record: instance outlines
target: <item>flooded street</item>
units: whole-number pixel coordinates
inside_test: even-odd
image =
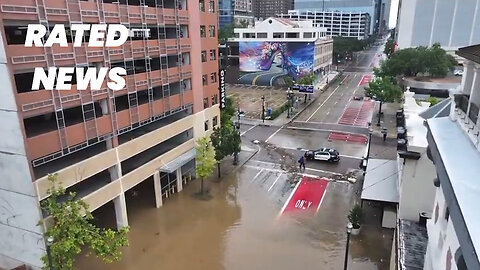
[[[218,183],[206,181],[213,197],[210,201],[201,201],[193,198],[192,194],[198,191],[200,181],[194,181],[186,185],[184,190],[164,200],[164,204],[160,209],[155,208],[153,191],[148,183],[141,185],[128,192],[127,204],[131,229],[129,234],[130,246],[123,250],[123,259],[119,262],[107,265],[92,257],[83,257],[78,260],[77,269],[111,269],[122,270],[145,269],[233,269],[276,269],[280,270],[303,269],[341,269],[343,265],[346,239],[345,226],[347,220],[346,215],[352,204],[351,198],[354,191],[354,184],[335,182],[329,183],[322,203],[317,214],[308,213],[303,216],[278,215],[285,201],[284,196],[272,189],[274,185],[284,191],[287,175],[272,170],[261,179],[278,179],[274,183],[254,181],[262,170],[245,166]],[[387,269],[391,245],[382,245],[381,235],[376,228],[370,230],[366,224],[360,236],[352,237],[350,254],[353,258],[348,269]],[[104,206],[94,214],[103,218],[110,215],[114,221],[111,206]],[[368,237],[370,246],[363,245]]]

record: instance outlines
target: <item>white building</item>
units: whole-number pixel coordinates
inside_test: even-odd
[[[314,66],[313,71],[315,72],[321,69],[326,70],[332,64],[333,42],[331,38],[326,36],[325,28],[314,27],[312,21],[302,21],[294,22],[288,19],[270,17],[264,21],[258,22],[251,28],[235,28],[234,33],[235,37],[232,41],[239,42],[262,42],[266,41],[273,42],[315,42],[314,59]]]
[[[396,37],[399,49],[421,46],[430,46],[435,43],[440,43],[443,48],[448,51],[453,51],[461,47],[467,46],[480,43],[480,0],[400,0],[396,32]]]
[[[293,21],[299,21],[312,20],[315,27],[321,27],[326,29],[326,35],[331,37],[335,36],[350,37],[354,37],[358,39],[366,39],[370,33],[371,35],[370,24],[371,18],[368,12],[356,11],[305,11],[291,10],[286,14],[279,14],[278,16],[282,18],[287,18]]]
[[[478,120],[480,101],[480,45],[477,45],[458,49],[457,54],[466,59],[461,89],[451,92],[456,104],[452,106],[449,117],[443,118],[436,118],[427,120],[428,133],[427,138],[429,146],[429,156],[435,165],[438,179],[434,182],[436,190],[432,219],[427,222],[428,240],[424,269],[428,270],[439,269],[462,269],[476,270],[480,269],[480,211],[478,207],[480,203],[480,124]]]

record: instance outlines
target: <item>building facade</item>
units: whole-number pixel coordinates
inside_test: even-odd
[[[443,48],[448,51],[454,51],[460,47],[467,46],[480,43],[480,0],[468,0],[470,1],[456,0],[447,1],[441,0],[400,0],[399,7],[396,31],[396,39],[399,49],[421,46],[430,46],[436,43],[440,43]]]
[[[238,42],[239,70],[249,76],[243,76],[238,80],[244,79],[240,83],[247,84],[265,81],[266,85],[273,85],[275,78],[289,75],[294,80],[311,73],[320,73],[323,75],[329,70],[332,63],[333,44],[333,40],[326,36],[325,29],[314,27],[312,21],[304,21],[294,22],[287,19],[270,17],[264,21],[256,24],[254,28],[237,28],[234,30],[235,38],[231,41]]]
[[[253,11],[255,19],[260,20],[260,21],[270,17],[275,17],[279,14],[286,14],[290,10],[294,9],[294,4],[293,0],[258,0],[253,2]]]
[[[230,0],[219,0],[219,27],[221,28],[231,24],[232,26],[239,25],[248,25],[253,26],[254,22],[253,7],[252,0],[236,0],[238,1]]]
[[[338,36],[347,37],[353,37],[359,39],[363,39],[367,38],[369,34],[370,16],[368,12],[353,12],[325,11],[310,11],[306,10],[304,11],[292,10],[285,14],[280,14],[279,17],[283,18],[287,18],[293,21],[300,21],[309,20],[313,21],[315,27],[326,28],[326,35],[332,37]]]
[[[432,184],[436,187],[436,192],[432,217],[427,223],[428,241],[424,269],[480,269],[480,219],[478,208],[480,189],[478,178],[480,174],[480,143],[479,136],[480,132],[478,119],[480,103],[480,45],[461,48],[456,53],[466,59],[464,65],[465,69],[460,89],[451,91],[453,101],[449,117],[427,120],[429,152],[429,157],[435,165],[437,177]]]
[[[3,87],[0,93],[0,117],[2,121],[0,147],[0,235],[0,268],[11,266],[19,261],[36,269],[42,266],[41,258],[45,253],[44,228],[37,223],[45,217],[38,204],[48,196],[48,174],[57,174],[58,181],[69,191],[73,191],[89,205],[91,211],[112,203],[118,227],[128,226],[125,192],[141,183],[150,185],[155,194],[156,207],[160,207],[168,194],[181,191],[184,184],[194,176],[195,139],[210,133],[214,126],[219,125],[217,10],[217,1],[170,0],[120,1],[22,1],[2,0],[0,15],[0,72]],[[54,46],[50,48],[24,47],[27,25],[40,23],[51,28],[55,24],[64,24],[68,30],[72,23],[89,23],[124,24],[134,32],[122,46],[116,47],[74,47],[70,39],[67,47]],[[63,67],[123,67],[127,71],[125,88],[117,91],[108,90],[105,80],[100,90],[78,90],[74,81],[70,90],[31,90],[34,67]]]

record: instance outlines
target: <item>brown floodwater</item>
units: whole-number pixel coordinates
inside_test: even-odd
[[[281,206],[275,199],[268,196],[265,190],[249,181],[257,171],[247,168],[243,168],[218,183],[207,181],[212,197],[210,201],[200,201],[191,195],[199,190],[199,181],[194,181],[186,185],[183,191],[164,200],[164,204],[160,209],[154,208],[153,183],[148,182],[127,193],[127,206],[131,230],[129,234],[130,246],[123,249],[123,257],[121,261],[105,265],[98,258],[81,256],[77,262],[77,269],[109,269],[122,270],[145,269],[206,269],[210,270],[271,269],[279,270],[304,269],[342,269],[343,265],[346,239],[345,229],[346,215],[352,204],[353,184],[330,182],[319,212],[314,216],[278,216]],[[352,237],[350,253],[349,269],[387,269],[391,245],[391,232],[370,228],[366,224],[360,236]],[[95,212],[96,216],[102,216],[102,223],[111,225],[114,219],[112,206],[106,206]]]

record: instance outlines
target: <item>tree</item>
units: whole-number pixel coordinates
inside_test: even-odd
[[[435,97],[431,96],[429,97],[428,97],[426,101],[430,103],[430,107],[436,105],[438,102],[439,104],[439,99]]]
[[[394,43],[395,44],[393,39],[390,39],[386,42],[384,50],[384,54],[387,55],[388,59],[393,54],[394,50],[394,45],[395,47]]]
[[[287,76],[284,77],[284,81],[286,86],[288,87],[286,88],[291,88],[293,85],[293,81],[291,77],[287,75]]]
[[[120,247],[128,245],[127,233],[129,228],[125,227],[117,231],[110,229],[99,228],[90,222],[94,218],[89,210],[89,206],[81,199],[75,199],[75,192],[70,192],[67,194],[66,190],[57,183],[56,175],[49,175],[47,179],[51,182],[51,187],[48,191],[49,197],[45,200],[41,202],[41,208],[49,214],[52,224],[48,228],[45,234],[45,238],[52,238],[53,242],[50,247],[51,263],[47,255],[41,257],[44,264],[44,269],[49,269],[49,262],[53,269],[64,270],[72,269],[77,255],[81,253],[83,249],[87,248],[97,256],[103,259],[104,262],[109,263],[119,260],[121,257]]]
[[[393,78],[389,77],[380,77],[370,82],[368,87],[365,87],[365,95],[380,102],[379,109],[379,116],[377,125],[380,125],[380,120],[382,105],[384,103],[388,103],[393,102],[401,98],[402,94],[402,89],[397,85],[393,83]]]
[[[233,38],[234,36],[234,26],[233,24],[229,24],[220,28],[218,34],[218,39],[220,44],[223,44],[227,42],[229,38]]]
[[[334,37],[333,40],[333,54],[335,61],[338,61],[339,59],[343,59],[348,56],[351,56],[353,52],[355,52],[363,50],[369,42],[370,41],[364,40],[358,40],[357,38],[345,37]]]
[[[316,77],[315,74],[311,73],[309,74],[304,76],[300,78],[298,83],[302,85],[313,85],[315,81]]]
[[[209,137],[205,136],[198,139],[196,149],[196,172],[197,176],[201,178],[201,188],[199,193],[200,197],[204,195],[204,178],[211,176],[214,167],[216,162],[215,157],[215,150]]]

